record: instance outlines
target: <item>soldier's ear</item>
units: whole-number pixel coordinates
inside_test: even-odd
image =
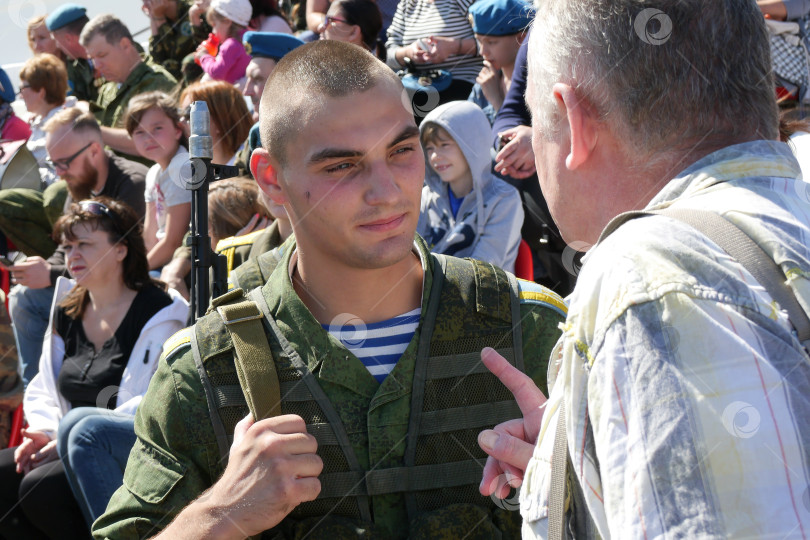
[[[250,159],[250,169],[260,189],[277,204],[282,205],[287,202],[287,198],[283,188],[279,181],[280,164],[263,148],[259,147],[254,150]]]

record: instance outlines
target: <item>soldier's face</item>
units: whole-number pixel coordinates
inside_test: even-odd
[[[402,260],[410,254],[419,213],[425,164],[411,110],[403,105],[400,86],[387,80],[364,92],[336,98],[323,97],[313,100],[315,109],[303,123],[303,128],[284,145],[286,164],[277,165],[279,190],[269,190],[269,196],[286,208],[303,256],[308,251],[307,258],[321,264],[338,265],[359,269],[385,268]]]

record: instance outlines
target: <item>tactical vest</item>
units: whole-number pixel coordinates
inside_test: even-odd
[[[291,346],[270,315],[260,288],[247,295],[236,289],[215,300],[211,307],[222,317],[210,320],[204,336],[196,325],[191,337],[192,350],[204,387],[223,464],[227,462],[235,424],[250,411],[262,418],[277,414],[298,414],[318,443],[317,452],[324,462],[319,498],[300,505],[289,516],[294,519],[332,514],[371,523],[370,496],[404,493],[409,517],[457,503],[470,503],[493,510],[495,503],[478,492],[485,455],[476,442],[480,431],[521,415],[510,391],[480,362],[480,350],[490,346],[523,371],[519,295],[515,277],[487,263],[434,255],[433,281],[427,309],[422,315],[419,346],[415,366],[407,444],[402,467],[366,471],[361,468],[339,416],[299,354]],[[232,341],[239,341],[264,362],[244,362],[238,357],[240,346],[214,346],[215,350],[201,350],[199,343],[211,343],[211,332],[222,337],[228,332]],[[268,395],[283,396],[278,407],[272,397],[264,407],[251,403]],[[251,377],[269,381],[260,392],[251,392]],[[255,409],[275,408],[271,414],[256,413]],[[258,320],[264,327],[256,334]],[[268,351],[274,362],[267,363]]]
[[[250,291],[255,288],[263,286],[267,281],[281,258],[282,254],[279,248],[263,253],[259,257],[252,259],[248,259],[236,268],[230,271],[229,280],[234,289],[242,288],[245,291]]]

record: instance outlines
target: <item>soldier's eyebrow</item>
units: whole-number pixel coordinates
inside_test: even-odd
[[[326,148],[313,154],[308,160],[308,165],[314,165],[327,160],[345,158],[354,158],[363,157],[364,153],[360,151],[356,150],[337,148]],[[399,144],[404,141],[414,137],[418,137],[419,133],[419,129],[415,126],[406,126],[386,147],[391,148]]]
[[[407,126],[388,144],[388,148],[391,148],[395,146],[408,139],[419,136],[419,130],[416,126],[410,125],[412,126]]]

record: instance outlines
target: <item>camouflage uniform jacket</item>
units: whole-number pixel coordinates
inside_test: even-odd
[[[282,241],[278,228],[278,223],[275,221],[266,228],[243,235],[227,238],[219,241],[216,247],[216,252],[226,256],[227,260],[227,269],[229,274],[233,270],[249,259],[254,259],[263,253],[267,252],[281,245]]]
[[[157,65],[141,62],[134,68],[125,81],[121,84],[109,81],[102,85],[99,91],[94,110],[97,119],[100,125],[108,127],[123,128],[122,122],[130,99],[139,94],[151,91],[171,92],[177,81],[168,71]]]
[[[102,77],[96,78],[92,64],[86,59],[67,59],[66,64],[70,94],[74,96],[79,100],[93,103],[97,101],[98,97],[99,88],[105,81]]]
[[[178,80],[182,77],[181,68],[181,62],[186,55],[194,53],[200,41],[195,39],[188,16],[189,4],[186,0],[177,0],[177,17],[173,20],[168,20],[158,28],[158,34],[150,36],[148,45],[149,53],[153,61],[162,66]]]
[[[224,469],[213,428],[204,391],[189,342],[193,328],[182,331],[166,342],[163,358],[134,420],[137,440],[130,455],[122,486],[113,496],[104,515],[94,523],[95,538],[135,539],[152,536],[167,525],[179,512],[220,477]],[[363,470],[401,466],[408,435],[411,391],[419,338],[433,280],[434,263],[422,239],[416,241],[424,266],[422,317],[413,338],[391,373],[380,385],[364,365],[316,321],[293,289],[288,270],[293,249],[283,249],[283,258],[261,291],[270,311],[287,340],[299,352],[340,417]],[[477,503],[441,507],[439,517],[418,517],[409,525],[403,494],[372,497],[373,525],[329,536],[332,529],[320,520],[294,523],[289,517],[273,530],[279,537],[300,538],[314,532],[309,538],[376,538],[433,537],[440,529],[444,536],[455,537],[477,529],[471,538],[502,537],[493,523],[503,524],[504,520],[520,520],[517,512],[502,511],[500,516],[479,515],[470,522],[470,509],[482,509]],[[558,325],[564,320],[565,304],[556,294],[530,282],[520,282],[520,310],[525,371],[539,384],[545,379],[550,351],[559,335]],[[207,315],[195,324],[203,363],[212,366],[233,357],[232,344],[217,314]],[[282,351],[276,339],[269,340],[277,365]],[[446,450],[483,454],[471,440],[468,447]],[[459,298],[459,309],[465,309],[470,300]],[[418,519],[422,525],[422,535],[414,531]],[[308,530],[311,525],[320,525],[318,529]]]

